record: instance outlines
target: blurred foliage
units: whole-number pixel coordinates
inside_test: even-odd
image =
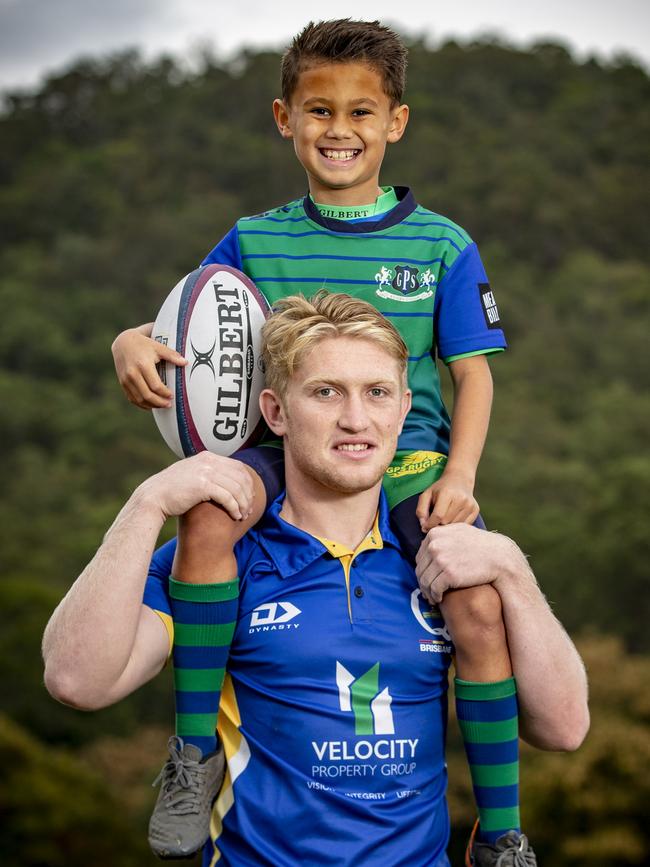
[[[207,52],[191,74],[168,56],[146,64],[135,51],[86,60],[50,77],[35,91],[6,93],[0,119],[0,395],[3,495],[0,505],[0,665],[3,768],[0,805],[11,818],[11,867],[147,863],[143,849],[145,818],[143,726],[172,720],[168,676],[115,707],[90,716],[55,705],[44,693],[39,638],[49,613],[95,550],[125,498],[141,480],[172,460],[150,417],[129,407],[116,386],[108,347],[119,329],[152,319],[171,286],[195,265],[242,214],[257,212],[305,192],[305,179],[291,148],[276,134],[269,106],[278,89],[278,54],[245,51],[226,65]],[[645,863],[650,857],[639,814],[649,795],[640,769],[648,766],[648,629],[648,398],[649,204],[650,79],[632,59],[579,63],[560,45],[541,43],[526,51],[486,41],[462,45],[450,42],[433,51],[420,41],[412,44],[407,98],[413,112],[406,136],[387,156],[382,182],[412,185],[421,204],[452,217],[477,238],[505,321],[510,350],[493,361],[496,397],[490,438],[481,465],[478,496],[489,524],[520,541],[559,617],[571,631],[599,635],[584,647],[592,670],[594,727],[586,746],[574,757],[525,754],[524,815],[538,850],[553,867]],[[452,801],[457,849],[471,822],[471,808],[452,749]],[[97,769],[110,782],[105,793],[98,784]]]
[[[590,676],[592,726],[587,739],[581,748],[574,754],[544,753],[523,745],[522,754],[522,821],[524,830],[530,834],[540,863],[560,867],[613,867],[634,867],[647,864],[650,858],[650,830],[647,820],[650,786],[647,770],[650,765],[650,694],[646,686],[650,681],[650,660],[647,656],[627,655],[618,639],[589,636],[578,643]],[[450,812],[452,817],[452,839],[450,853],[453,864],[462,864],[462,853],[475,818],[470,779],[456,722],[450,722],[448,755]]]
[[[29,578],[17,579],[11,578],[0,583],[0,682],[2,686],[2,711],[42,740],[55,744],[79,745],[108,732],[124,735],[134,731],[140,726],[155,723],[173,725],[173,697],[169,670],[131,697],[128,702],[123,702],[101,711],[90,714],[59,705],[50,699],[43,684],[43,668],[39,652],[41,638],[48,619],[61,597],[60,590]]]
[[[22,865],[33,867],[69,867],[73,865],[102,864],[124,867],[138,867],[147,855],[146,837],[134,826],[133,818],[121,808],[117,795],[109,790],[101,776],[64,751],[47,748],[7,718],[0,716],[0,760],[3,770],[0,786],[0,811],[3,817],[2,851],[3,863],[15,867]]]

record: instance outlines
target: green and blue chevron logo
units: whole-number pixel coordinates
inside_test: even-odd
[[[355,735],[383,735],[395,733],[393,717],[391,708],[392,698],[387,687],[380,691],[379,686],[379,662],[356,679],[338,660],[336,666],[336,680],[339,693],[340,708],[344,712],[354,713]]]

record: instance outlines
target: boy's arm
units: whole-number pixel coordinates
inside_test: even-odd
[[[156,341],[151,340],[153,322],[123,331],[116,339],[111,347],[118,380],[128,400],[142,409],[167,408],[171,406],[172,392],[160,379],[156,366],[160,361],[167,361],[178,366],[183,366],[187,363],[182,355]],[[244,270],[239,249],[237,228],[235,225],[219,242],[201,262],[202,266],[213,263],[231,266],[240,270]]]
[[[162,381],[155,366],[162,361],[167,361],[178,366],[185,366],[187,361],[181,354],[159,342],[151,339],[153,323],[147,323],[135,328],[128,329],[120,333],[114,341],[111,348],[118,380],[129,401],[142,409],[165,408],[171,406],[172,392]]]
[[[473,495],[476,473],[488,430],[493,390],[491,374],[486,356],[481,354],[452,361],[449,366],[454,388],[454,399],[451,430],[450,452],[447,464],[439,480],[420,495],[416,512],[424,532],[440,524],[459,523],[473,523],[478,515],[479,507]]]

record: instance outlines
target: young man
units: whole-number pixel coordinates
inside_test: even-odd
[[[264,351],[268,382],[260,403],[269,428],[284,441],[287,493],[276,498],[262,522],[236,545],[241,589],[219,720],[229,770],[213,814],[212,837],[204,849],[204,865],[293,864],[448,867],[444,750],[447,672],[452,648],[438,610],[424,603],[414,573],[390,528],[382,482],[411,402],[405,378],[408,350],[388,321],[371,306],[349,297],[323,294],[310,303],[303,298],[285,299],[265,326]],[[54,696],[77,707],[97,708],[118,700],[158,672],[169,654],[170,599],[185,587],[167,579],[174,555],[173,541],[158,551],[147,576],[148,561],[164,519],[212,498],[234,515],[251,507],[251,482],[239,462],[204,454],[181,461],[141,485],[127,503],[98,551],[52,617],[44,635],[45,682]],[[462,524],[432,529],[421,566],[427,594],[453,596],[455,588],[485,585],[502,602],[514,671],[522,685],[520,712],[524,734],[536,745],[553,750],[577,748],[588,727],[585,673],[575,648],[548,607],[521,552],[509,539]],[[170,798],[179,812],[190,808],[200,789],[201,762],[178,759],[178,771],[186,776],[181,792],[170,786]],[[202,620],[199,602],[187,599],[173,641],[186,650]],[[517,864],[532,863],[525,838],[520,836]],[[484,745],[484,755],[505,742],[501,733]],[[206,689],[196,682],[195,699]]]
[[[232,265],[249,275],[272,304],[297,290],[345,291],[372,304],[398,328],[408,348],[408,382],[413,395],[412,406],[384,482],[394,530],[407,554],[414,559],[425,532],[438,524],[482,522],[473,490],[489,420],[493,386],[486,356],[506,347],[496,305],[475,244],[457,224],[418,205],[410,189],[378,185],[386,145],[398,143],[406,128],[410,109],[402,102],[406,69],[406,48],[394,32],[378,23],[341,20],[309,24],[293,41],[282,63],[282,98],[274,101],[273,110],[279,133],[292,144],[307,176],[310,195],[257,216],[241,219],[203,261]],[[213,623],[220,622],[219,604],[229,606],[238,569],[232,547],[258,520],[283,487],[282,450],[268,443],[236,455],[250,468],[255,494],[250,511],[239,522],[206,504],[185,516],[178,531],[184,540],[176,574],[188,593],[206,597],[201,585],[212,584]],[[457,622],[457,668],[463,713],[495,720],[516,720],[516,699],[508,655],[503,652],[503,628],[498,596],[481,587],[455,594],[447,601],[445,616]],[[141,406],[165,406],[171,395],[157,376],[155,364],[162,358],[184,364],[182,357],[149,339],[150,325],[121,334],[113,345],[118,375],[131,401]],[[480,821],[477,841],[494,846],[507,831],[520,832],[517,756],[511,751],[507,776],[501,767],[487,768],[470,761]],[[218,696],[203,714],[186,715],[182,697],[177,694],[177,735],[207,756],[217,749],[215,730]],[[442,401],[435,355],[448,364],[454,387],[453,418],[451,422]],[[162,802],[152,824],[168,823]],[[467,718],[461,716],[464,739],[473,735]],[[175,673],[180,684],[185,677],[182,666]],[[498,807],[494,806],[494,789],[500,789]]]

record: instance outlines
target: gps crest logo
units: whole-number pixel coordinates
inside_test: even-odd
[[[387,687],[379,691],[379,662],[359,677],[355,678],[341,663],[336,661],[336,681],[339,693],[340,711],[353,713],[355,724],[355,735],[394,734],[395,730],[391,707],[392,697]]]
[[[420,287],[416,279],[420,269],[404,266],[395,266],[396,275],[391,285],[395,288],[406,294]]]
[[[429,267],[421,275],[418,268],[408,265],[395,265],[393,270],[382,265],[374,277],[375,281],[379,284],[375,293],[380,297],[403,302],[410,302],[422,300],[430,297],[435,293],[431,287],[435,282],[435,276]],[[385,287],[390,287],[400,292],[398,294]]]

